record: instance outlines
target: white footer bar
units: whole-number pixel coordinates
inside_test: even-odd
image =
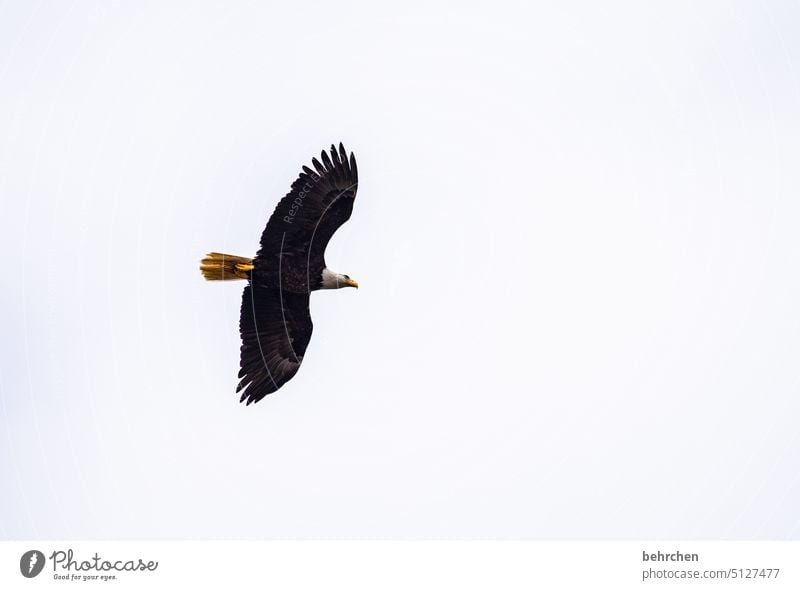
[[[427,588],[488,589],[700,588],[800,589],[800,542],[692,542],[658,541],[636,542],[421,541],[225,541],[127,542],[15,541],[0,543],[0,589],[31,588],[141,588],[318,589],[423,589]]]

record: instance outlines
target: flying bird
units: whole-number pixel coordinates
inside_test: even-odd
[[[337,229],[350,218],[358,185],[358,174],[354,153],[347,154],[341,142],[338,149],[332,145],[329,153],[321,152],[321,161],[312,158],[313,170],[305,165],[287,195],[278,203],[261,236],[260,247],[254,259],[212,252],[201,261],[200,271],[210,281],[246,280],[240,312],[240,332],[241,338],[239,382],[235,391],[241,392],[240,402],[253,403],[278,390],[297,373],[310,340],[313,327],[309,308],[310,292],[322,289],[358,288],[358,283],[347,275],[334,272],[327,268],[325,257],[326,246]]]

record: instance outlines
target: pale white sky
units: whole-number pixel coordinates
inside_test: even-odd
[[[364,3],[208,3],[6,2],[0,5],[0,514],[2,538],[800,538],[800,232],[799,5],[795,2],[618,2]],[[356,277],[363,288],[312,296],[315,331],[300,374],[278,393],[247,409],[237,403],[239,284],[207,284],[196,266],[209,249],[252,255],[267,218],[298,172],[321,149],[338,140],[357,153],[361,183],[354,215],[332,241],[327,258],[333,269]]]

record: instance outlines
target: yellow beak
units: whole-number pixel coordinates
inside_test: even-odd
[[[358,288],[359,286],[357,282],[355,280],[351,279],[346,279],[345,282],[346,285],[352,287]]]

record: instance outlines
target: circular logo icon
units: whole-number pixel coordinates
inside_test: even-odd
[[[45,557],[43,553],[37,550],[29,550],[23,554],[20,560],[20,570],[23,576],[27,578],[32,578],[38,575],[43,570],[45,563]]]

